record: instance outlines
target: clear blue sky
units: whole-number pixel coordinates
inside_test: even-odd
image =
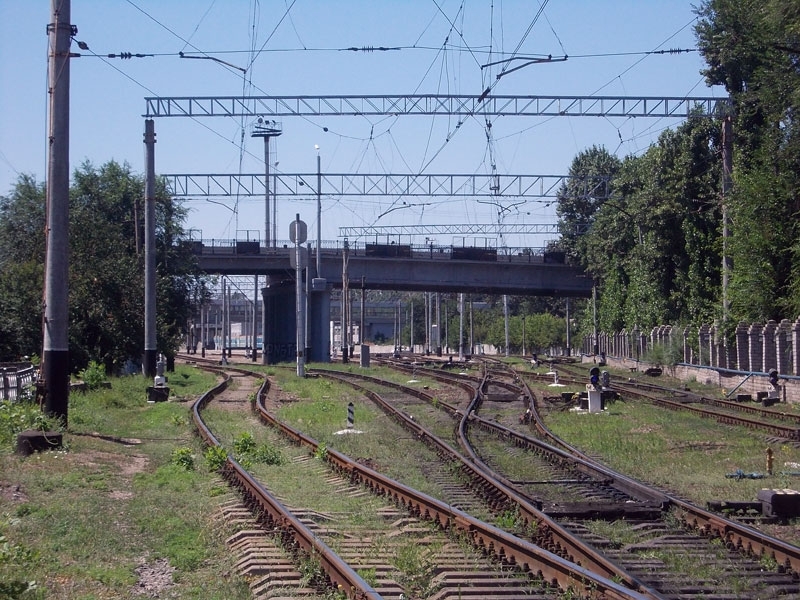
[[[71,169],[88,160],[98,166],[111,159],[129,163],[135,172],[142,173],[145,96],[392,94],[434,93],[479,94],[499,71],[479,67],[510,54],[569,56],[568,61],[530,66],[505,77],[493,88],[496,94],[673,96],[725,96],[724,90],[706,88],[699,71],[704,67],[700,54],[639,55],[654,50],[695,48],[693,2],[678,0],[549,1],[536,21],[541,3],[534,0],[409,0],[405,1],[365,0],[340,2],[317,0],[72,0],[72,22],[89,49],[71,61]],[[283,119],[284,134],[275,142],[273,158],[277,172],[316,172],[316,145],[320,145],[322,171],[378,173],[489,173],[493,160],[499,173],[564,175],[577,152],[597,144],[621,156],[642,153],[673,120],[585,118],[503,118],[494,120],[489,143],[483,118],[469,119],[456,130],[456,118],[411,116],[398,118],[334,117],[319,120]],[[46,170],[47,52],[46,26],[50,19],[50,3],[45,0],[1,0],[0,5],[0,194],[8,193],[20,173],[30,173],[43,182]],[[262,173],[263,141],[249,137],[250,123],[235,119],[156,119],[156,165],[159,173]],[[468,198],[414,201],[419,205],[378,218],[396,199],[324,198],[322,238],[333,241],[341,226],[498,222],[497,207]],[[188,202],[190,227],[201,230],[203,238],[233,238],[238,231],[263,229],[263,199],[242,199],[221,205],[197,200]],[[314,239],[317,224],[315,199],[279,199],[278,238],[288,238],[288,222],[299,212]],[[554,208],[539,200],[504,210],[505,223],[554,223]],[[180,59],[177,53],[199,51],[247,69],[247,75],[211,61]],[[105,58],[107,54],[122,52],[156,54],[148,58],[125,60]],[[401,47],[391,52],[350,52],[340,48],[371,46]],[[539,245],[538,240],[507,240],[508,245]]]

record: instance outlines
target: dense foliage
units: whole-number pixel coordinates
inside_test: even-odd
[[[640,156],[629,156],[619,163],[604,148],[593,148],[575,157],[570,175],[592,178],[604,172],[612,177],[608,198],[597,198],[574,186],[565,186],[559,191],[559,221],[568,233],[581,221],[589,226],[586,235],[565,235],[561,243],[572,260],[585,267],[596,280],[598,292],[597,313],[598,329],[609,331],[638,326],[645,329],[665,323],[701,324],[716,320],[730,328],[732,323],[797,317],[800,312],[800,240],[796,218],[800,207],[800,124],[797,117],[800,106],[800,4],[787,0],[706,0],[698,9],[696,32],[699,48],[709,67],[703,72],[710,85],[725,85],[732,101],[733,157],[732,188],[723,198],[722,179],[722,122],[728,115],[692,117],[675,130],[666,130],[655,144]],[[729,312],[723,310],[723,204],[728,215],[729,231],[724,247],[732,267],[727,293]],[[592,329],[589,306],[580,319],[585,333]]]
[[[95,361],[108,370],[118,368],[128,360],[139,361],[143,353],[144,327],[143,179],[133,174],[128,166],[112,161],[98,168],[86,163],[74,173],[70,192],[69,329],[71,367],[75,373]],[[22,175],[8,196],[0,196],[0,360],[40,354],[42,341],[42,291],[45,237],[45,188],[31,177]],[[157,190],[156,213],[158,348],[166,354],[172,353],[182,338],[185,323],[191,312],[193,292],[203,283],[196,272],[194,259],[188,249],[179,243],[186,211],[162,189]]]

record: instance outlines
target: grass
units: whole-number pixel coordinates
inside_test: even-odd
[[[214,385],[214,378],[180,365],[170,376],[171,402],[152,404],[146,402],[147,379],[136,377],[112,379],[112,388],[71,394],[69,404],[69,428],[64,434],[64,449],[23,457],[13,454],[9,440],[16,436],[10,427],[2,427],[0,459],[0,598],[50,598],[91,599],[131,597],[141,580],[137,570],[164,561],[174,570],[172,587],[160,592],[171,597],[234,599],[251,597],[246,582],[232,574],[232,560],[223,540],[231,533],[213,518],[223,495],[229,495],[227,485],[203,465],[201,447],[192,432],[187,405],[179,400],[195,396]]]
[[[175,570],[173,587],[163,593],[173,597],[221,599],[250,598],[246,582],[232,575],[232,558],[223,543],[229,532],[211,518],[218,504],[229,494],[227,485],[210,471],[190,423],[187,399],[196,397],[214,385],[214,377],[181,365],[170,377],[171,402],[146,404],[146,379],[135,377],[112,380],[112,388],[71,395],[64,450],[22,458],[12,453],[16,431],[41,425],[41,415],[20,405],[0,404],[0,598],[66,598],[91,599],[129,597],[139,580],[137,568],[164,560]],[[759,480],[725,478],[731,471],[764,472],[766,446],[761,435],[726,427],[685,413],[667,412],[639,402],[616,402],[602,415],[551,414],[549,424],[556,432],[590,453],[601,455],[618,469],[704,503],[706,499],[753,500],[761,487],[795,487],[796,480],[782,472],[784,462],[800,462],[800,450],[790,446],[774,445],[776,475]],[[321,379],[297,379],[291,370],[270,368],[280,388],[301,401],[284,403],[279,417],[316,437],[325,447],[370,460],[380,470],[436,497],[440,491],[421,474],[420,463],[436,459],[396,424],[391,445],[376,430],[390,420],[364,397],[347,386]],[[253,469],[289,504],[349,515],[352,523],[370,527],[375,516],[367,509],[356,509],[346,494],[330,494],[330,488],[298,487],[296,458],[308,452],[298,447],[273,464],[254,461]],[[257,449],[276,445],[275,434],[248,415],[210,408],[208,414],[215,431],[230,449]],[[417,567],[411,549],[397,554],[411,578],[424,586],[424,575]],[[355,404],[357,435],[336,435],[345,425],[348,402]],[[618,531],[616,537],[623,544],[626,532]],[[509,521],[515,517],[506,513],[498,518]],[[383,377],[383,368],[369,372]],[[401,460],[401,456],[415,456],[415,461]],[[402,382],[409,376],[393,374]]]
[[[759,490],[766,487],[779,488],[797,487],[799,481],[783,467],[784,463],[800,463],[800,449],[786,444],[768,444],[762,435],[742,428],[728,427],[686,412],[664,410],[644,402],[616,401],[601,414],[549,413],[547,423],[553,432],[590,454],[602,456],[609,465],[622,472],[669,490],[675,490],[701,504],[714,500],[754,501]],[[766,469],[766,448],[770,446],[774,454],[774,475],[768,475]],[[761,479],[729,477],[740,470],[747,476],[753,474],[764,475]]]

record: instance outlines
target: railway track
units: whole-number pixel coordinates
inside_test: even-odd
[[[735,570],[742,578],[728,577],[730,582],[728,591],[720,591],[720,583],[713,586],[717,597],[752,597],[737,595],[736,589],[744,584],[750,592],[762,588],[762,594],[768,594],[797,596],[798,548],[694,506],[680,499],[667,496],[671,517],[656,521],[627,516],[625,520],[631,525],[631,533],[640,534],[636,543],[630,542],[626,549],[628,556],[621,555],[613,550],[620,542],[598,539],[596,534],[590,535],[585,526],[589,507],[584,507],[584,514],[560,514],[560,521],[569,529],[594,540],[598,547],[603,548],[621,564],[626,564],[630,572],[639,575],[669,597],[689,597],[693,594],[706,595],[712,592],[711,587],[692,584],[679,574],[656,570],[655,561],[649,563],[630,556],[661,552],[657,547],[677,544],[686,555],[694,555],[694,563],[716,562],[718,577],[723,579],[728,565],[736,564]],[[497,458],[514,451],[516,447],[532,444],[529,437],[475,416],[476,406],[467,409],[472,417],[463,421],[477,427],[494,431],[495,438],[513,440],[513,444],[490,449],[480,441],[476,445],[485,449],[474,451],[473,460],[477,462],[479,454],[487,458],[492,470],[502,461]],[[592,459],[554,438],[537,417],[533,419],[535,426],[541,436],[554,441],[572,455],[591,463]],[[765,577],[759,558],[767,558],[777,563],[779,572]],[[587,481],[577,478],[566,481],[571,485],[587,486]],[[514,375],[505,374],[499,388],[508,389],[507,379],[514,379]],[[527,454],[524,459],[513,462],[527,464],[531,462]],[[610,474],[606,483],[619,483]],[[597,515],[608,518],[609,514],[598,510]],[[442,380],[452,380],[452,375],[441,375]],[[594,484],[590,484],[592,495],[597,493]],[[561,484],[566,482],[562,479],[550,482]],[[747,559],[742,554],[753,556],[756,560]],[[517,482],[526,484],[516,475]],[[697,534],[689,534],[687,530],[694,530]],[[493,398],[490,391],[485,397]],[[650,578],[641,574],[646,571]]]
[[[759,406],[752,403],[724,400],[701,395],[684,390],[675,390],[647,382],[627,381],[617,379],[608,388],[626,397],[642,399],[670,410],[687,411],[725,424],[764,432],[770,436],[796,444],[800,442],[800,414],[780,409]],[[577,374],[578,370],[575,366],[559,365],[560,370],[571,373],[571,377],[562,377],[562,380],[581,384],[585,383],[585,374],[582,378]],[[741,416],[744,412],[749,416]]]
[[[637,592],[480,520],[441,501],[420,493],[350,459],[330,447],[323,452],[327,463],[344,485],[370,491],[389,501],[415,520],[424,520],[438,527],[442,546],[452,558],[446,560],[443,553],[436,556],[437,597],[459,596],[549,598],[577,597],[598,598],[645,598],[654,596]],[[259,523],[277,537],[293,556],[312,556],[319,562],[320,574],[316,584],[343,596],[354,598],[399,597],[397,590],[405,588],[396,581],[381,590],[366,582],[353,565],[367,553],[357,548],[345,559],[345,545],[339,544],[341,554],[335,552],[320,533],[286,507],[229,454],[221,472],[240,493],[249,509],[258,515]],[[268,386],[265,382],[258,394],[257,410],[259,418],[311,455],[321,452],[317,442],[276,419],[265,407]],[[193,410],[193,417],[202,438],[209,446],[220,444],[202,418],[203,408],[225,390],[225,381],[199,399]],[[464,541],[469,541],[485,558],[481,568],[466,568],[473,556],[458,556],[456,549]],[[363,533],[340,533],[331,537],[339,542],[342,535],[361,540]],[[226,366],[225,373],[237,372]],[[461,540],[448,546],[447,541]]]

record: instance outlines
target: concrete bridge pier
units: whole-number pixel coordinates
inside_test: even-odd
[[[295,362],[297,358],[296,329],[296,306],[295,302],[296,286],[294,279],[269,276],[266,287],[262,288],[263,312],[263,341],[262,364],[275,364],[287,362]],[[312,289],[307,300],[308,307],[309,347],[304,362],[330,362],[330,335],[329,331],[330,311],[330,287],[326,286],[321,289]]]

